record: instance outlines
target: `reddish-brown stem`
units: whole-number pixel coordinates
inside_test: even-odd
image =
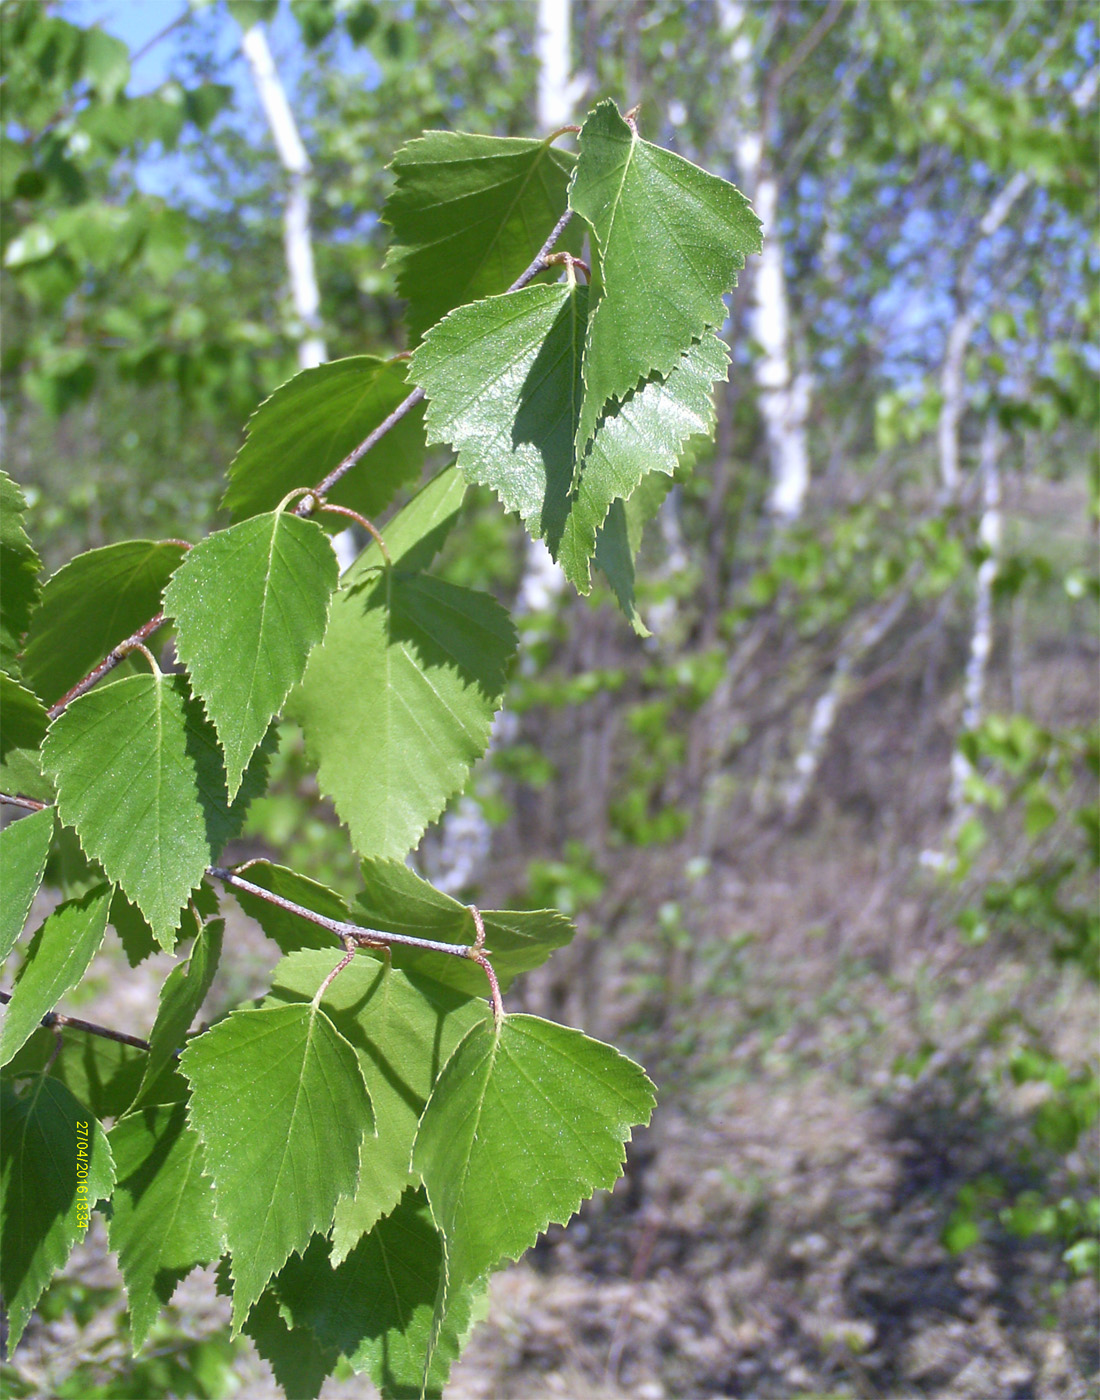
[[[351,947],[322,982],[313,997],[313,1005],[318,1007],[325,992],[341,971],[349,965],[355,956],[355,948]]]
[[[574,124],[566,124],[553,131],[546,139],[546,143],[551,143],[564,134],[579,134],[582,129],[580,125]]]
[[[504,1019],[504,1009],[498,981],[490,962],[484,953],[470,949],[466,955],[481,967],[488,980],[495,1027],[499,1031]]]
[[[317,503],[310,497],[322,497],[349,471],[399,422],[425,397],[424,391],[417,387],[377,427],[313,488],[312,492],[295,509],[295,514],[305,517],[311,514]]]
[[[43,810],[49,804],[33,799],[6,793],[0,793],[0,803],[16,806],[31,811]]]
[[[322,501],[319,506],[320,511],[342,515],[357,522],[366,532],[370,534],[378,545],[383,557],[388,565],[392,563],[388,550],[380,533],[370,520],[352,509],[344,506]]]
[[[566,252],[549,255],[545,260],[545,266],[563,265],[569,268],[579,268],[584,274],[587,282],[591,283],[591,271],[589,265],[584,261]]]
[[[103,1026],[57,1012],[51,1012],[43,1016],[40,1023],[44,1028],[57,1030],[66,1027],[82,1031],[148,1052],[151,1046],[147,1041]],[[11,994],[0,991],[0,1003],[6,1004],[11,1001]]]
[[[142,643],[165,622],[164,614],[159,613],[117,646],[90,672],[55,703],[46,713],[51,721],[57,718],[73,700],[83,695],[108,673],[117,667],[129,652]]]

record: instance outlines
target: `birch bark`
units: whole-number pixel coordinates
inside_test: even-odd
[[[807,427],[812,385],[808,374],[795,372],[790,321],[790,301],[784,262],[784,246],[779,222],[781,189],[772,156],[771,130],[776,115],[764,109],[761,98],[761,81],[747,24],[747,7],[740,0],[719,0],[719,14],[732,80],[733,96],[729,106],[729,135],[737,167],[738,181],[763,224],[764,242],[762,255],[752,261],[749,326],[761,352],[753,368],[765,430],[771,482],[769,505],[774,518],[787,523],[798,518],[804,508],[810,480]]]

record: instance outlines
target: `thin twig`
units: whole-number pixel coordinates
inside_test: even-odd
[[[45,1028],[55,1030],[64,1027],[82,1031],[123,1044],[149,1052],[151,1044],[143,1039],[74,1017],[57,1012],[50,1012],[41,1018],[40,1025]],[[12,994],[0,990],[0,1003],[7,1004],[12,1000]]]
[[[210,866],[206,873],[232,888],[253,896],[326,929],[342,941],[350,938],[359,946],[398,946],[439,953],[480,962],[485,956],[478,945],[457,944],[415,936],[366,928],[353,923],[329,918],[242,878],[231,870]]]
[[[6,804],[16,806],[31,811],[41,811],[50,804],[33,799],[6,793],[0,793],[0,804]]]
[[[117,667],[130,651],[140,644],[163,624],[165,619],[163,614],[159,613],[117,646],[90,672],[55,703],[46,713],[51,721],[57,718],[71,702],[88,691],[104,676]]]

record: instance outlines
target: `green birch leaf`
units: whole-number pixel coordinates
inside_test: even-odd
[[[735,187],[675,154],[643,141],[610,100],[600,103],[586,119],[579,138],[579,154],[570,189],[570,206],[589,224],[599,251],[599,285],[588,329],[584,357],[585,402],[575,434],[579,451],[587,445],[608,402],[619,400],[654,373],[667,376],[691,345],[726,319],[722,296],[735,285],[735,272],[744,266],[745,255],[761,251],[761,226],[746,199]]]
[[[18,675],[17,655],[21,639],[27,628],[38,598],[38,575],[41,563],[25,531],[23,520],[26,509],[26,502],[20,487],[0,470],[0,668]]]
[[[6,960],[25,923],[35,896],[40,886],[54,831],[54,808],[48,807],[14,821],[0,833],[0,964]]]
[[[206,1170],[215,1183],[215,1208],[233,1258],[233,1328],[237,1333],[271,1277],[292,1251],[303,1251],[314,1231],[328,1232],[338,1197],[355,1189],[361,1139],[374,1123],[371,1105],[355,1053],[322,1011],[310,1003],[239,1011],[190,1042],[181,1059],[181,1069],[192,1085],[188,1119],[205,1146]]]
[[[59,1050],[57,1038],[52,1030],[39,1026],[3,1071],[4,1078],[15,1079],[46,1072],[62,1084],[99,1119],[120,1117],[133,1101],[142,1079],[146,1061],[146,1051],[66,1025]]]
[[[54,703],[103,660],[111,650],[160,612],[164,588],[186,551],[181,543],[131,540],[78,555],[49,578],[43,586],[41,601],[32,618],[25,644],[22,666],[23,676],[48,705]]]
[[[129,901],[121,891],[116,889],[110,910],[109,921],[119,938],[131,967],[136,967],[147,958],[156,954],[160,949],[152,930],[139,909]],[[186,930],[181,923],[181,935],[186,937]]]
[[[455,1288],[469,1287],[504,1259],[517,1259],[552,1222],[565,1223],[595,1189],[610,1187],[620,1175],[632,1127],[649,1122],[656,1091],[642,1069],[609,1046],[575,1031],[531,1016],[513,1014],[498,1027],[486,1023],[467,1034],[439,1077],[421,1121],[413,1156],[413,1168],[422,1175],[434,1219],[445,1238],[447,1283],[443,1306]]]
[[[43,777],[40,767],[40,749],[49,724],[46,711],[38,697],[14,680],[5,672],[0,671],[0,783],[4,792],[19,794],[43,801],[51,801],[54,795],[51,784]]]
[[[294,489],[316,485],[402,402],[412,387],[406,383],[407,362],[358,356],[330,362],[301,372],[279,388],[255,410],[247,426],[247,439],[228,470],[229,483],[222,504],[236,521],[274,509]],[[416,407],[327,493],[327,499],[373,517],[388,505],[398,488],[419,476],[424,454],[422,408]],[[346,528],[347,518],[331,513],[318,515],[318,521],[333,532]]]
[[[230,799],[236,796],[245,768],[292,687],[300,680],[310,651],[325,633],[331,594],[338,581],[338,562],[328,539],[318,525],[279,509],[212,534],[195,546],[173,577],[165,595],[164,609],[177,622],[177,652],[190,673],[193,690],[202,700],[224,751]]]
[[[270,1365],[276,1382],[290,1400],[315,1400],[341,1358],[336,1348],[325,1346],[309,1326],[290,1326],[284,1316],[284,1310],[273,1289],[266,1289],[251,1310],[242,1330],[254,1343],[258,1352]]]
[[[613,589],[620,607],[637,635],[644,637],[651,635],[637,611],[634,590],[635,571],[633,550],[630,543],[628,520],[623,501],[619,500],[613,503],[598,534],[594,559],[595,564],[604,574]]]
[[[62,821],[76,830],[83,848],[141,910],[161,946],[171,951],[180,922],[180,912],[227,841],[239,832],[247,805],[266,779],[266,753],[261,746],[232,805],[227,801],[223,763],[214,732],[182,676],[166,676],[158,672],[133,676],[78,698],[52,725],[43,750],[43,766],[58,785],[58,808]]]
[[[0,1065],[6,1065],[34,1032],[43,1016],[54,1009],[57,1003],[83,976],[103,940],[112,893],[110,885],[100,884],[79,898],[62,903],[45,919],[32,940],[8,1004],[0,1037]]]
[[[111,1151],[102,1129],[86,1108],[55,1078],[39,1075],[18,1090],[9,1081],[0,1082],[0,1106],[4,1130],[0,1138],[0,1283],[9,1320],[8,1354],[16,1347],[30,1316],[51,1276],[66,1263],[75,1242],[85,1233],[90,1210],[98,1200],[110,1198],[115,1176]],[[86,1158],[78,1160],[78,1144],[86,1142]]]
[[[568,180],[576,157],[539,140],[431,131],[400,149],[391,164],[396,181],[384,207],[383,220],[393,228],[393,242],[386,265],[396,270],[398,294],[407,299],[406,320],[413,343],[452,308],[504,290],[527,268],[566,209]],[[557,246],[579,255],[584,228],[570,224]]]
[[[334,920],[346,922],[351,919],[346,904],[336,893],[320,883],[281,866],[264,861],[257,861],[238,871],[242,878],[287,900]],[[234,888],[233,893],[243,911],[254,919],[285,955],[304,948],[331,949],[339,943],[337,936],[320,926],[247,892]]]
[[[708,333],[682,356],[664,380],[654,375],[625,397],[612,414],[606,414],[588,448],[559,547],[559,560],[566,574],[582,593],[589,590],[589,561],[596,552],[598,532],[604,527],[613,502],[630,498],[650,473],[659,472],[671,477],[677,469],[685,443],[699,434],[711,435],[714,424],[713,383],[727,378],[729,353],[723,341]]]
[[[134,1351],[140,1350],[160,1309],[169,1303],[177,1285],[193,1268],[218,1260],[223,1248],[222,1233],[214,1216],[212,1183],[204,1174],[202,1144],[186,1122],[186,1103],[180,1102],[143,1108],[120,1119],[108,1135],[118,1174],[109,1224],[110,1247],[117,1253],[129,1303],[131,1332]]]
[[[337,1202],[332,1243],[333,1263],[340,1264],[363,1234],[396,1206],[407,1186],[417,1184],[408,1167],[417,1126],[438,1073],[461,1038],[488,1015],[487,1006],[432,983],[409,978],[367,954],[357,955],[325,991],[321,1007],[356,1052],[373,1107],[378,1131],[363,1136],[358,1187]],[[274,971],[268,1004],[309,1001],[342,954],[340,950],[300,952],[283,960]]]
[[[450,443],[458,454],[458,466],[470,480],[493,488],[507,509],[517,511],[533,536],[541,537],[579,591],[590,590],[589,562],[595,550],[597,534],[614,500],[631,494],[648,472],[674,473],[685,441],[713,425],[712,385],[727,372],[728,352],[712,334],[687,349],[664,379],[654,375],[605,416],[582,464],[573,443],[583,403],[582,360],[589,296],[587,288],[557,285],[531,288],[457,309],[430,332],[412,359],[413,373],[428,395],[427,429],[430,440]]]
[[[172,969],[161,988],[157,1016],[149,1037],[150,1049],[143,1079],[133,1107],[148,1101],[162,1073],[172,1062],[177,1051],[183,1048],[186,1036],[208,993],[219,964],[224,930],[224,920],[216,919],[204,924],[198,934],[187,962]]]
[[[350,917],[357,923],[383,931],[466,945],[475,943],[476,929],[471,909],[422,880],[401,861],[370,859],[360,862],[365,888],[351,907]],[[481,911],[486,938],[485,945],[502,990],[507,990],[516,976],[542,964],[555,949],[568,943],[576,932],[570,920],[556,911]],[[433,978],[470,996],[485,997],[487,985],[483,970],[471,961],[443,954],[395,946],[390,955],[393,965]]]
[[[501,703],[508,665],[517,640],[507,613],[491,597],[426,576],[387,570],[382,578],[352,576],[334,598],[326,639],[312,653],[301,685],[292,695],[286,711],[304,730],[307,753],[317,768],[319,786],[347,825],[359,853],[401,857],[415,846],[427,825],[438,817],[487,747],[493,715]]]
[[[367,1372],[385,1400],[424,1396],[439,1400],[472,1319],[474,1290],[459,1290],[447,1313],[428,1364],[436,1302],[443,1271],[443,1243],[434,1226],[422,1191],[408,1190],[395,1210],[363,1237],[345,1261],[334,1267],[324,1241],[316,1237],[301,1258],[291,1258],[277,1279],[276,1292],[297,1325],[309,1327],[323,1343],[347,1357],[357,1372]]]

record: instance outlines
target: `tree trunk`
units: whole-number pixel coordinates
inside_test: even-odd
[[[802,513],[809,485],[807,430],[811,384],[808,374],[795,374],[783,242],[779,225],[780,185],[772,160],[770,129],[775,115],[762,109],[759,74],[747,25],[747,8],[738,0],[719,0],[719,11],[726,40],[735,96],[729,105],[729,136],[735,155],[739,182],[763,224],[764,250],[751,267],[749,328],[761,351],[754,370],[766,440],[771,479],[769,508],[778,521],[791,522]]]

